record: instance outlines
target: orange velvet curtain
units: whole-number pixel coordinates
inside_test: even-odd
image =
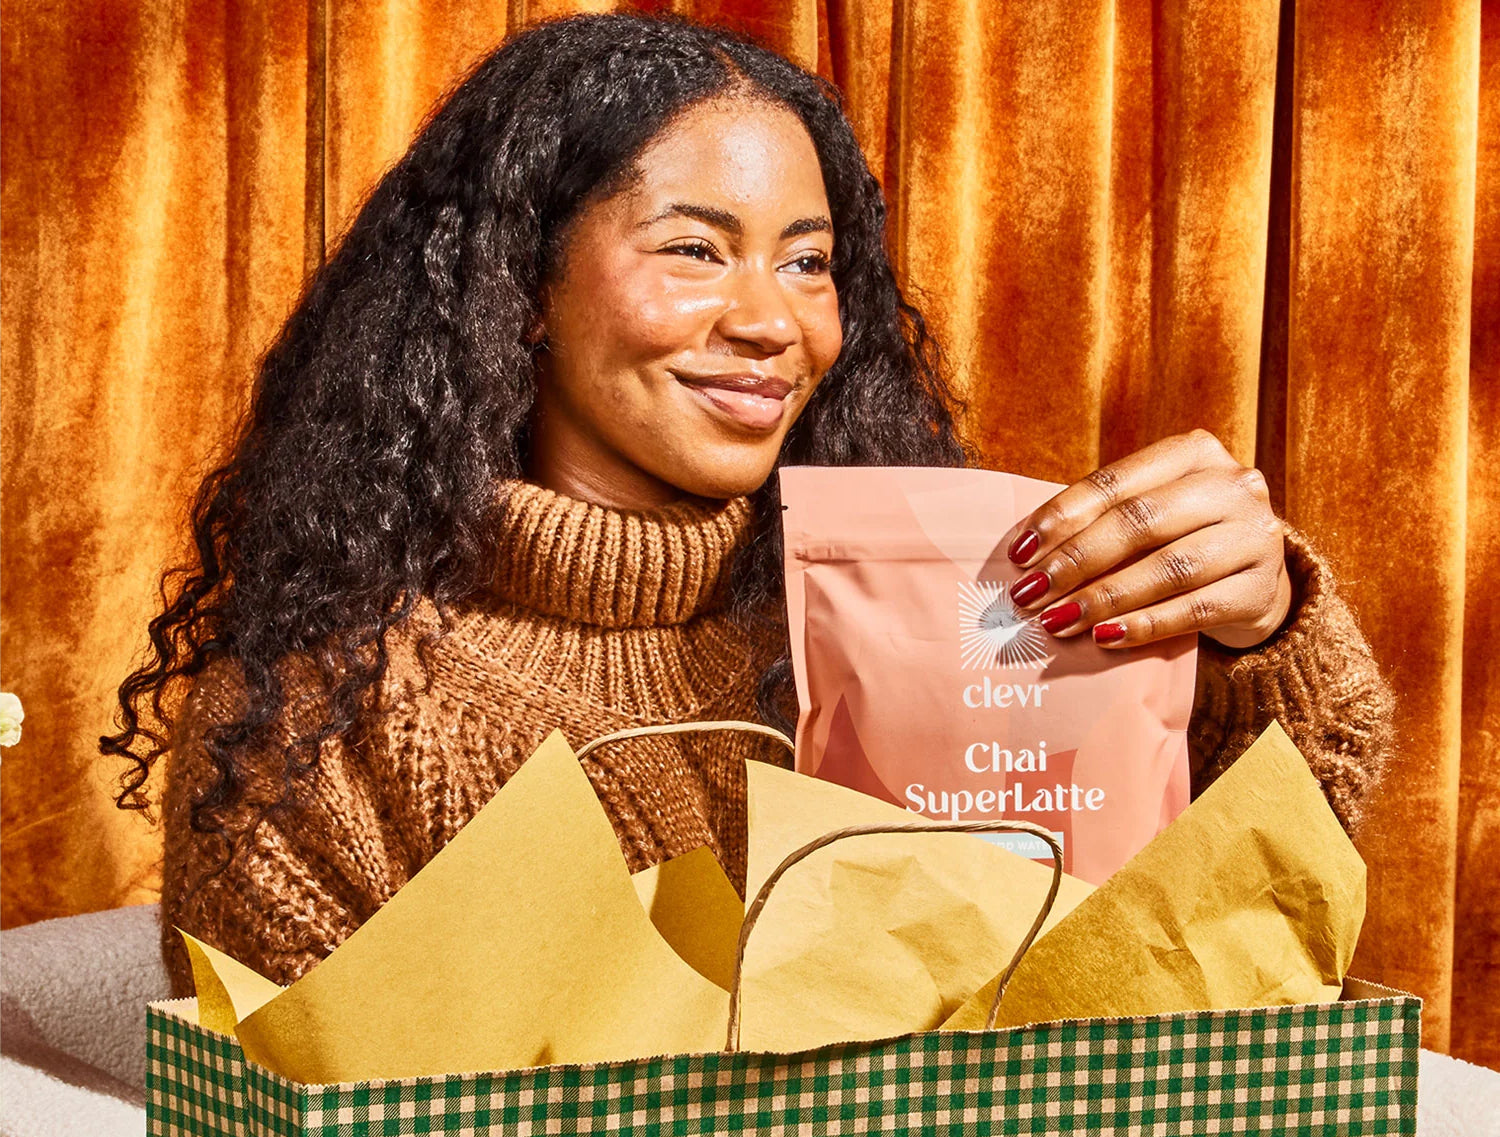
[[[1372,890],[1357,972],[1425,996],[1425,1044],[1500,1066],[1500,607],[1490,582],[1500,578],[1500,2],[1442,0],[673,0],[678,12],[739,25],[836,82],[892,206],[891,240],[900,274],[927,311],[973,409],[970,426],[994,466],[1065,481],[1167,433],[1204,426],[1268,473],[1280,509],[1326,547],[1400,696],[1401,752],[1360,838]],[[159,833],[113,808],[93,740],[110,725],[114,688],[143,644],[159,567],[180,552],[187,496],[242,407],[255,360],[293,303],[301,283],[439,94],[510,29],[543,17],[612,4],[531,0],[265,0],[255,5],[189,0],[68,0],[3,6],[3,684],[27,704],[24,741],[3,755],[3,918],[6,925],[154,898]]]

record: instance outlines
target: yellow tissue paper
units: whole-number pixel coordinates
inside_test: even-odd
[[[313,1084],[630,1058],[642,1055],[711,1050],[723,1044],[728,993],[690,967],[656,931],[638,897],[614,833],[586,775],[560,733],[554,733],[475,817],[390,900],[319,965],[236,1024],[247,1057],[286,1077]]]
[[[327,1083],[623,1059],[722,1049],[744,905],[707,848],[630,876],[611,825],[572,749],[555,732],[460,833],[346,942],[286,990],[187,935],[204,1026],[237,1034],[249,1058],[298,1082]],[[1098,890],[1066,876],[1043,934],[1028,953],[1001,1003],[1001,1023],[1336,999],[1364,912],[1364,870],[1301,757],[1279,727],[1272,727],[1212,788]],[[742,962],[742,1047],[785,1051],[924,1030],[981,1028],[994,994],[993,978],[1025,936],[1047,893],[1052,871],[968,834],[854,836],[812,854],[781,878],[755,927]],[[856,792],[754,762],[747,773],[748,889],[752,897],[787,855],[834,830],[864,824],[923,823],[923,818]]]
[[[746,947],[741,1041],[749,1049],[792,1051],[836,1041],[872,1040],[937,1027],[1010,958],[1032,925],[1048,891],[1052,870],[969,834],[937,833],[855,836],[812,854],[779,880]],[[924,822],[920,816],[862,793],[763,764],[749,766],[747,896],[752,896],[786,855],[833,829],[854,825]],[[1066,875],[1045,928],[1053,925],[1091,893],[1092,886]]]
[[[694,969],[727,990],[732,978],[736,941],[743,915],[743,905],[710,849],[703,846],[685,855],[638,872],[632,878],[639,900],[663,939]],[[286,989],[180,929],[194,973],[198,1024],[220,1033],[233,1034],[239,1022]]]
[[[248,1016],[282,991],[282,987],[216,949],[179,930],[185,942],[194,976],[199,1024],[206,1028],[227,1034],[234,1033],[238,1022]]]
[[[1029,950],[1002,999],[998,1026],[1071,1018],[1165,1014],[1175,1012],[1337,1001],[1365,912],[1365,866],[1336,819],[1306,761],[1279,725],[1274,723],[1191,807]],[[982,1029],[996,989],[993,979],[944,1024],[944,1029]]]
[[[636,873],[632,878],[638,896],[657,931],[687,964],[726,991],[732,982],[737,939],[744,914],[744,905],[710,848],[703,847]]]

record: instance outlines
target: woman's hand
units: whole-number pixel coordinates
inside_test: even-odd
[[[1198,430],[1163,440],[1100,469],[1066,489],[1015,525],[1007,537],[1010,560],[1027,571],[1011,588],[1011,597],[1024,612],[1040,611],[1040,622],[1053,636],[1070,637],[1091,629],[1096,643],[1106,647],[1130,647],[1189,632],[1203,632],[1226,646],[1243,649],[1263,642],[1283,623],[1291,606],[1291,584],[1286,570],[1281,521],[1272,512],[1266,480],[1258,469],[1242,467],[1210,432]]]

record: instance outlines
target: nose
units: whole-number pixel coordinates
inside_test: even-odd
[[[736,279],[731,300],[718,321],[717,329],[724,338],[742,348],[747,347],[759,354],[768,356],[782,353],[794,345],[801,337],[801,329],[796,314],[774,272],[747,270],[735,274]]]

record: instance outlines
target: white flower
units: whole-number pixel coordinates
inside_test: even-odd
[[[20,699],[14,694],[7,692],[0,692],[0,747],[8,747],[19,743],[21,736],[21,724],[24,718],[24,713]]]

